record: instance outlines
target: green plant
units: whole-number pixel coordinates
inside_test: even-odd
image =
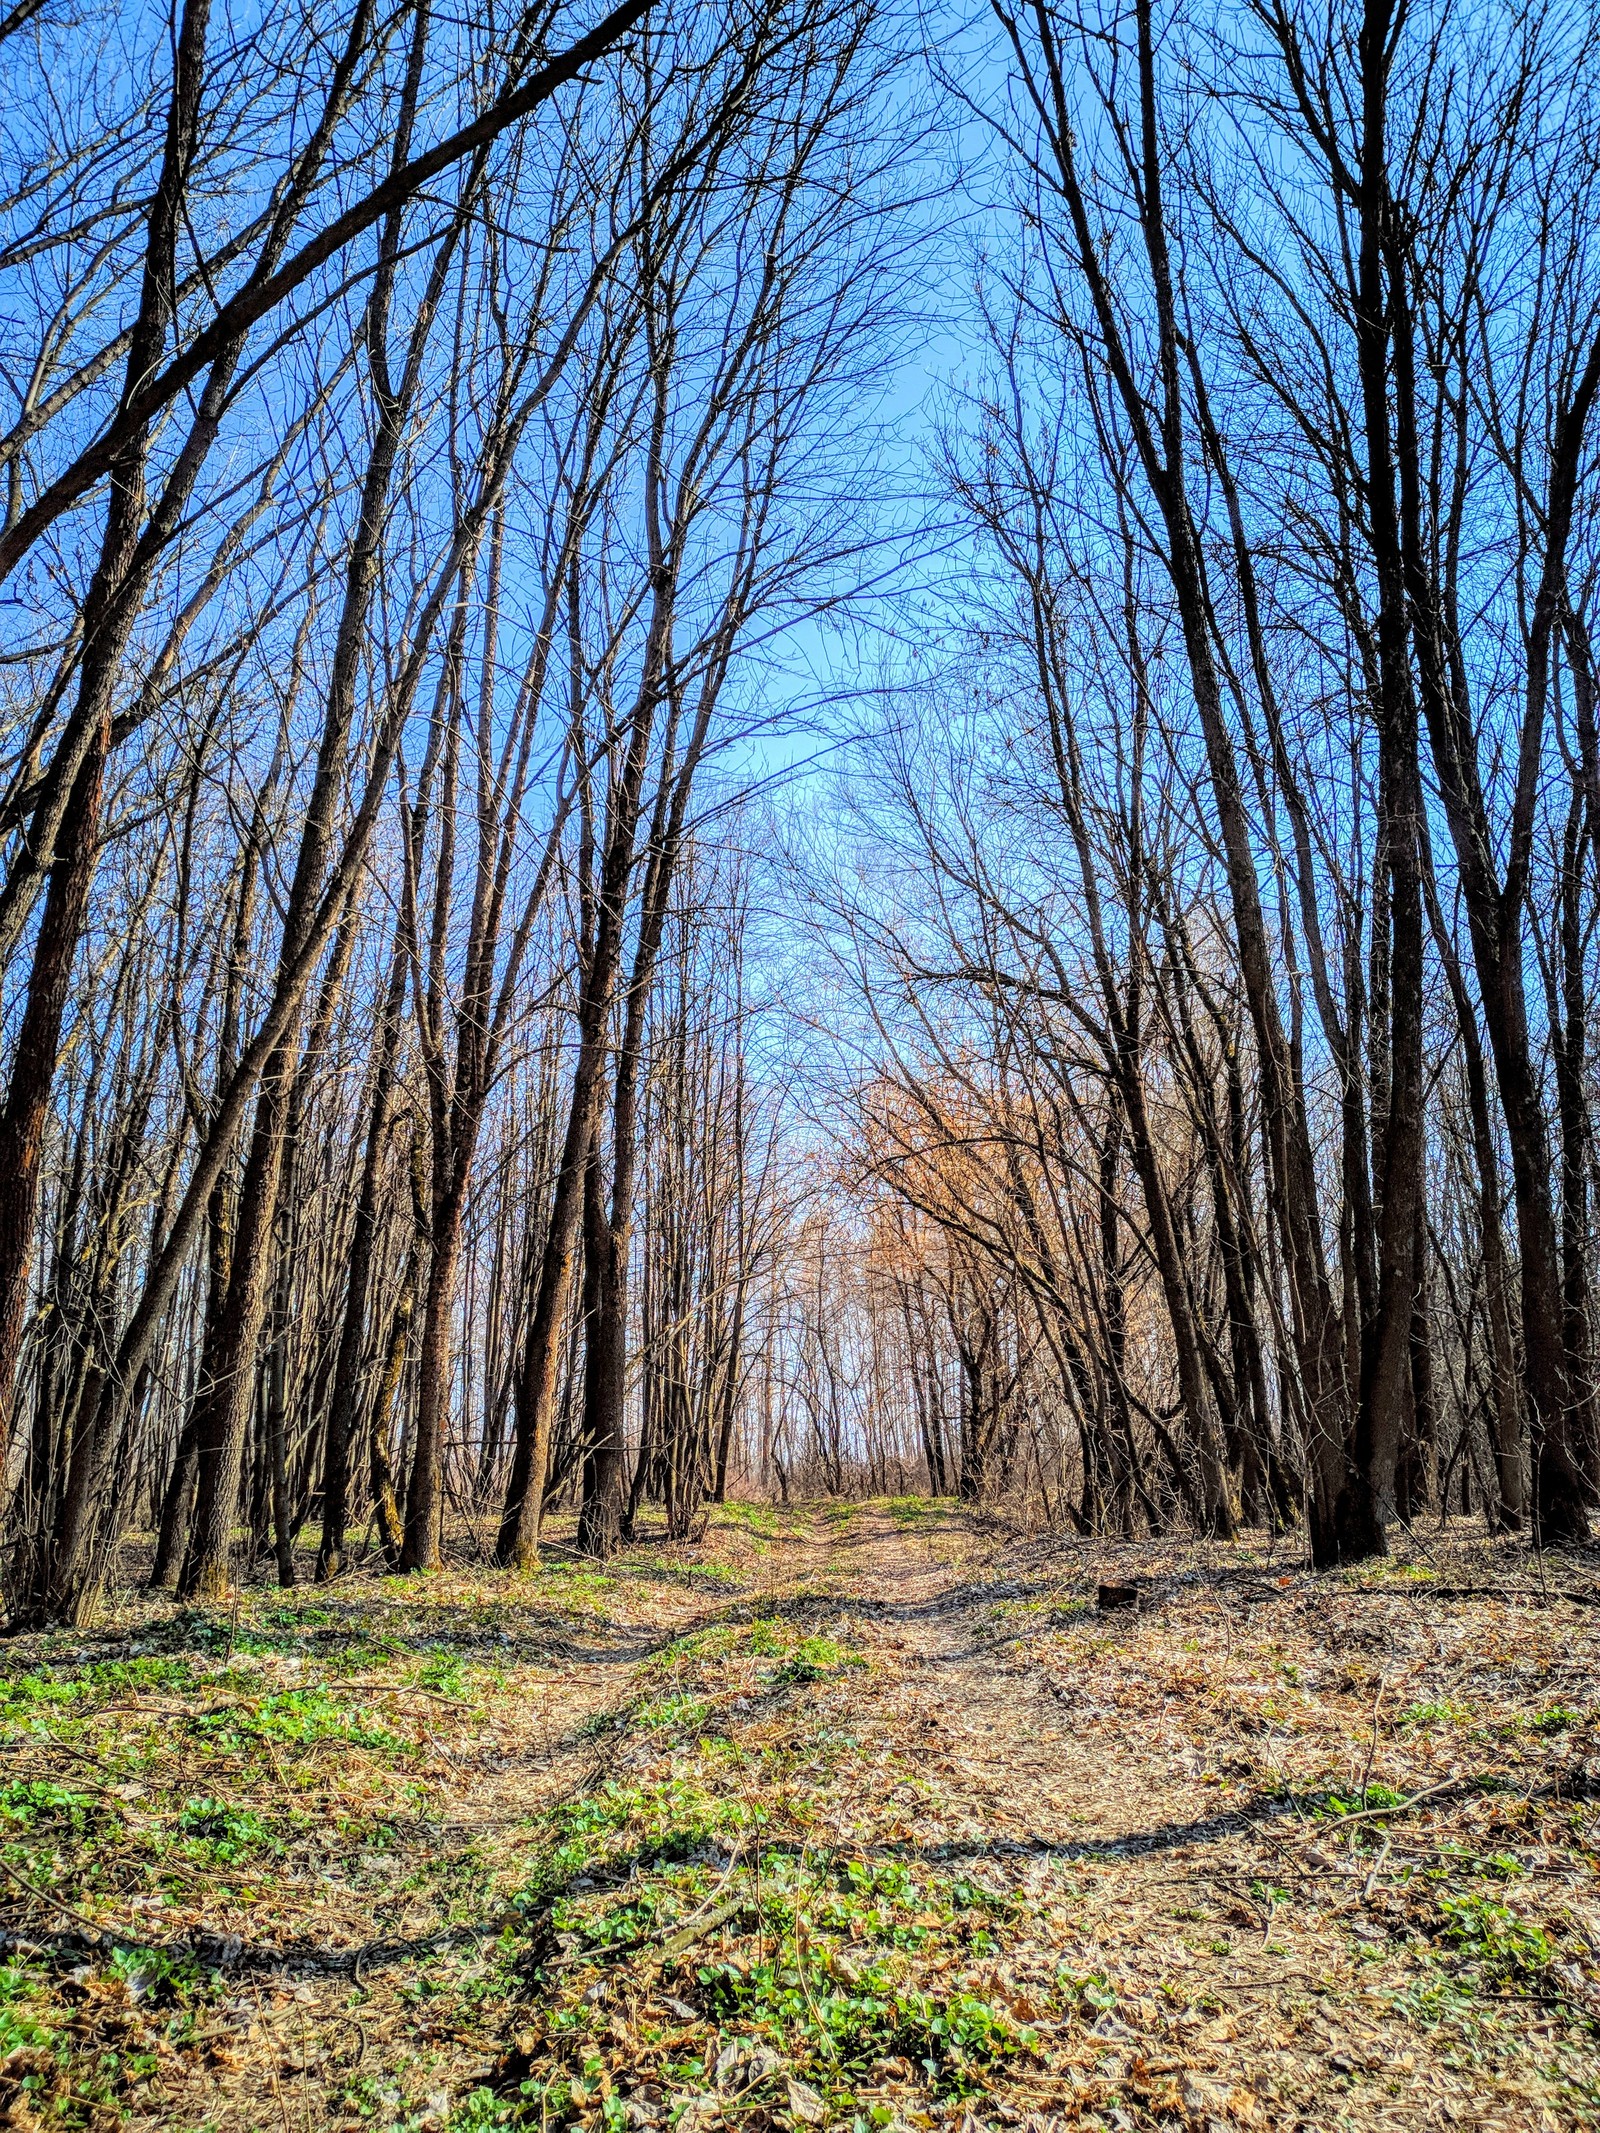
[[[1583,1714],[1566,1706],[1555,1705],[1536,1714],[1529,1721],[1530,1729],[1541,1734],[1551,1734],[1581,1727],[1585,1722]]]
[[[1370,1814],[1404,1805],[1406,1795],[1380,1782],[1369,1782],[1360,1793],[1349,1797],[1331,1793],[1324,1795],[1316,1810],[1322,1814],[1336,1818],[1359,1814]]]
[[[219,1863],[230,1863],[250,1853],[282,1850],[282,1845],[264,1819],[250,1809],[232,1807],[209,1797],[187,1799],[179,1812],[178,1829],[198,1853]]]
[[[0,1716],[9,1717],[34,1710],[42,1706],[63,1705],[77,1701],[82,1693],[79,1683],[72,1680],[63,1680],[41,1671],[22,1675],[8,1681],[0,1681]]]
[[[519,2123],[523,2115],[521,2100],[499,2096],[489,2087],[477,2087],[455,2106],[448,2120],[449,2133],[490,2133],[490,2129],[513,2126]]]
[[[1402,1713],[1398,1722],[1402,1727],[1417,1728],[1438,1725],[1461,1725],[1469,1722],[1472,1714],[1466,1706],[1457,1701],[1445,1699],[1416,1704]]]
[[[263,1623],[271,1627],[297,1629],[321,1627],[333,1624],[336,1619],[332,1611],[324,1606],[309,1604],[298,1606],[287,1604],[265,1611],[260,1618]]]
[[[866,1666],[866,1661],[860,1655],[849,1653],[833,1639],[822,1635],[811,1635],[801,1639],[772,1677],[777,1685],[802,1685],[831,1678],[848,1669]]]
[[[559,1932],[577,1931],[589,1948],[614,1948],[655,1935],[669,1928],[706,1894],[707,1876],[702,1867],[672,1868],[659,1880],[647,1884],[638,1894],[599,1913],[583,1912],[575,1902],[558,1901],[551,1908],[551,1924]]]
[[[886,1500],[885,1508],[900,1527],[913,1526],[934,1511],[935,1507],[930,1500],[919,1497],[899,1497]]]
[[[1056,1994],[1090,2023],[1116,2007],[1116,1988],[1104,1971],[1072,1971],[1060,1968],[1056,1973]]]
[[[78,1678],[84,1687],[111,1693],[144,1690],[190,1691],[201,1685],[191,1661],[178,1657],[141,1655],[128,1659],[96,1662],[83,1668]]]
[[[180,2000],[199,1983],[199,1973],[191,1958],[173,1955],[163,1949],[144,1947],[119,1947],[113,1951],[110,1961],[111,1972],[123,1982],[134,2000],[152,1998],[164,2003]]]
[[[0,2062],[14,2053],[26,2050],[49,2050],[57,2043],[57,2032],[21,2002],[34,1998],[42,1981],[38,1974],[17,1965],[0,1965]]]
[[[691,1732],[701,1728],[709,1714],[709,1706],[705,1698],[684,1692],[667,1695],[637,1707],[632,1714],[635,1723],[646,1728]]]
[[[780,1531],[781,1523],[777,1508],[768,1505],[736,1502],[730,1502],[715,1508],[712,1515],[712,1525],[744,1530],[750,1534],[771,1538]]]
[[[1537,1980],[1555,1959],[1556,1950],[1548,1934],[1541,1927],[1519,1917],[1510,1907],[1479,1891],[1440,1896],[1439,1902],[1442,1936],[1471,1962],[1487,1985],[1500,1985]]]
[[[980,2092],[989,2071],[1002,2060],[1034,2045],[1033,2035],[976,1995],[961,1991],[939,1996],[898,1981],[885,1961],[849,1967],[836,1959],[829,1974],[814,1971],[792,1938],[778,1952],[754,1964],[712,1963],[695,1973],[708,2013],[723,2027],[768,2038],[796,2061],[831,2079],[829,2086],[864,2074],[881,2059],[904,2056],[919,2065],[937,2094],[960,2097]]]
[[[197,1609],[184,1609],[174,1620],[171,1631],[192,1648],[209,1653],[231,1655],[235,1653],[262,1655],[293,1650],[297,1641],[293,1636],[259,1627],[247,1620],[241,1621],[230,1615],[213,1616]]]
[[[354,1705],[319,1684],[268,1695],[250,1708],[206,1714],[195,1721],[198,1731],[241,1739],[255,1738],[296,1745],[307,1745],[334,1739],[359,1748],[405,1752],[410,1745],[381,1723],[370,1721]]]
[[[74,1831],[81,1831],[97,1813],[96,1803],[88,1796],[46,1780],[13,1780],[0,1785],[0,1818],[30,1829],[41,1823],[70,1826]]]
[[[1446,1842],[1439,1847],[1440,1865],[1427,1871],[1427,1878],[1436,1881],[1454,1880],[1465,1872],[1507,1881],[1522,1877],[1527,1870],[1513,1854],[1502,1852],[1486,1855],[1469,1851],[1458,1844]]]
[[[456,1653],[439,1653],[430,1656],[417,1671],[414,1678],[418,1685],[426,1687],[440,1694],[460,1698],[467,1696],[469,1686],[465,1661]]]

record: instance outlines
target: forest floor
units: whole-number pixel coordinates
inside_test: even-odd
[[[1028,1537],[946,1507],[910,1502],[723,1511],[701,1547],[639,1546],[602,1570],[556,1557],[525,1579],[456,1571],[423,1581],[353,1577],[330,1588],[250,1589],[221,1613],[121,1595],[97,1631],[11,1638],[0,1650],[0,2124],[313,2132],[313,2128],[701,2133],[1098,2128],[1552,2128],[1600,2122],[1600,1590],[1592,1557],[1544,1558],[1452,1528],[1367,1571],[1316,1578],[1280,1547],[1132,1547]],[[1102,1580],[1137,1586],[1136,1609],[1098,1612]]]

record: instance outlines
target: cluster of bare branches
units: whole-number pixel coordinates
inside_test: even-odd
[[[0,669],[4,1083],[0,1093],[0,1386],[7,1594],[15,1620],[83,1615],[130,1527],[156,1528],[155,1581],[215,1596],[252,1552],[293,1578],[296,1536],[320,1524],[320,1572],[335,1575],[364,1533],[407,1569],[437,1564],[447,1512],[498,1516],[498,1559],[529,1561],[553,1490],[578,1490],[587,1544],[605,1551],[648,1493],[682,1523],[725,1478],[773,1186],[771,1106],[749,1086],[740,873],[705,821],[708,782],[784,710],[771,646],[847,591],[868,523],[850,487],[867,445],[840,417],[875,360],[898,269],[884,46],[871,0],[627,4],[596,20],[551,4],[446,18],[420,3],[230,17],[192,0],[177,11],[14,10],[3,22],[4,665]],[[642,1383],[647,1429],[630,1475],[625,1414]]]
[[[1084,1526],[1303,1520],[1320,1563],[1382,1551],[1388,1526],[1447,1500],[1551,1542],[1582,1537],[1600,1486],[1594,1281],[1594,999],[1600,812],[1592,619],[1600,554],[1600,255],[1591,17],[1581,8],[1486,11],[1460,3],[1093,8],[993,4],[988,63],[945,72],[997,146],[979,296],[988,370],[947,427],[943,471],[973,546],[959,656],[935,663],[884,747],[864,828],[898,855],[872,895],[835,896],[837,924],[881,1039],[855,1094],[854,1160],[875,1214],[855,1240],[892,1291],[881,1338],[905,1360],[936,1486],[951,1459],[926,1418],[948,1417],[964,1484],[1007,1442],[1013,1475]]]

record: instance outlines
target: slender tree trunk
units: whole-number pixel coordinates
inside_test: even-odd
[[[405,1272],[393,1314],[383,1366],[372,1408],[369,1438],[369,1454],[373,1512],[384,1557],[391,1568],[398,1569],[404,1549],[405,1533],[393,1474],[390,1447],[394,1409],[404,1373],[413,1315],[419,1256],[415,1241],[407,1257]]]
[[[460,1189],[454,1189],[433,1208],[432,1243],[424,1300],[412,1461],[407,1487],[404,1544],[400,1568],[409,1571],[429,1571],[440,1567],[440,1530],[442,1506],[442,1460],[448,1404],[454,1306],[462,1247],[463,1204]]]
[[[585,1181],[584,1258],[585,1383],[583,1413],[583,1454],[578,1544],[584,1552],[603,1559],[615,1551],[621,1536],[626,1475],[625,1396],[628,1237],[617,1238],[618,1192],[631,1192],[632,1176],[625,1176],[623,1151],[616,1147],[611,1219],[607,1215],[602,1175],[597,1154],[592,1154]],[[613,1116],[632,1124],[619,1089]],[[673,1431],[675,1449],[681,1432]]]
[[[320,1582],[336,1577],[345,1566],[352,1447],[356,1438],[362,1406],[361,1380],[373,1259],[378,1229],[378,1190],[388,1132],[407,968],[402,928],[397,922],[384,1001],[375,1047],[375,1066],[360,1187],[350,1241],[348,1283],[326,1435],[323,1475],[323,1520],[316,1574]]]
[[[149,1583],[152,1590],[166,1590],[175,1585],[186,1544],[194,1484],[198,1442],[197,1419],[191,1406],[179,1436],[172,1467],[163,1496],[155,1551]]]
[[[1572,1397],[1571,1435],[1590,1495],[1600,1494],[1600,1419],[1597,1415],[1589,1270],[1589,1198],[1590,1130],[1585,1086],[1588,1005],[1581,900],[1589,844],[1584,825],[1585,801],[1581,788],[1572,794],[1564,836],[1557,906],[1557,973],[1552,973],[1550,1026],[1557,1095],[1557,1122],[1560,1144],[1560,1231],[1562,1266],[1563,1342]]]
[[[264,1077],[243,1181],[229,1283],[220,1316],[207,1329],[196,1409],[197,1492],[188,1549],[178,1584],[179,1597],[223,1598],[230,1588],[233,1535],[255,1379],[256,1348],[264,1314],[271,1259],[268,1247],[279,1184],[290,1059],[289,1045],[281,1044]]]
[[[270,1338],[263,1391],[266,1448],[270,1472],[270,1510],[274,1551],[280,1588],[291,1589],[297,1583],[294,1556],[294,1521],[288,1464],[287,1369],[288,1323],[293,1267],[289,1237],[284,1233],[279,1240]]]

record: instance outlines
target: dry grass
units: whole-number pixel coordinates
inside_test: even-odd
[[[0,2110],[12,2125],[411,2129],[857,2127],[1563,2127],[1600,2120],[1599,1618],[1590,1564],[1530,1558],[1458,1531],[1429,1539],[1426,1560],[1328,1579],[1249,1548],[1115,1548],[1018,1537],[991,1523],[911,1504],[726,1513],[699,1550],[641,1547],[611,1566],[250,1592],[220,1616],[127,1598],[97,1633],[12,1640],[0,1680],[0,1900],[8,1942],[0,1983]],[[1136,1614],[1095,1612],[1102,1577],[1139,1585]]]

